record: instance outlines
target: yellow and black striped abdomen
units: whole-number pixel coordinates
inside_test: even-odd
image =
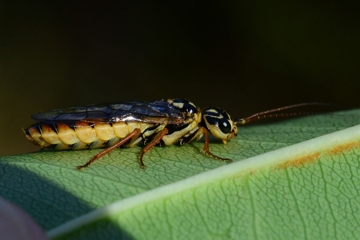
[[[26,129],[24,131],[28,139],[36,145],[43,149],[46,148],[52,148],[58,150],[74,150],[100,148],[110,146],[124,138],[131,133],[137,128],[141,130],[143,137],[149,136],[155,132],[160,131],[164,126],[139,122],[127,122],[105,123],[91,123],[80,121],[75,122],[59,122],[51,124],[43,123],[37,123],[30,126]],[[136,145],[142,137],[141,135],[139,139],[134,141]]]

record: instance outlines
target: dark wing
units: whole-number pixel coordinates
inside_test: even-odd
[[[33,119],[39,122],[45,122],[49,123],[54,122],[83,121],[90,122],[114,122],[135,121],[139,121],[151,123],[161,123],[165,121],[169,123],[178,124],[184,122],[186,116],[182,112],[175,108],[165,100],[157,100],[159,101],[147,102],[132,101],[109,104],[99,104],[84,106],[53,110],[48,112],[43,112],[38,114],[32,115]]]

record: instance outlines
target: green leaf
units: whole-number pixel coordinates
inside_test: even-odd
[[[86,169],[79,171],[75,167],[84,163],[99,151],[40,152],[0,158],[0,195],[26,210],[47,232],[50,237],[83,239],[110,238],[158,239],[181,238],[284,239],[350,239],[360,235],[360,214],[359,154],[360,126],[351,127],[358,123],[360,111],[350,111],[326,115],[309,117],[262,125],[241,127],[237,138],[224,145],[215,140],[209,147],[214,154],[234,159],[234,163],[227,164],[207,157],[200,153],[204,143],[195,143],[184,146],[156,147],[144,156],[147,169],[140,169],[137,160],[140,148],[115,150]]]

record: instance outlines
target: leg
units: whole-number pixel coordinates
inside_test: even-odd
[[[139,163],[141,168],[144,169],[145,167],[145,166],[142,159],[145,153],[147,152],[157,144],[159,143],[164,136],[168,133],[168,129],[166,128],[165,128],[159,132],[148,145],[143,148],[139,157]]]
[[[209,134],[207,129],[203,127],[202,126],[202,130],[205,138],[205,143],[203,151],[205,154],[215,159],[222,161],[232,162],[232,160],[227,158],[223,158],[215,155],[210,152],[209,149]]]
[[[120,141],[109,147],[97,154],[92,158],[85,164],[80,166],[77,166],[77,169],[80,170],[87,167],[91,164],[96,160],[100,158],[104,155],[110,152],[114,149],[121,146],[122,145],[135,136],[137,136],[141,133],[140,130],[141,129],[136,128],[134,131],[129,134],[123,139],[120,140]]]
[[[191,142],[191,141],[196,140],[200,140],[202,138],[203,134],[203,127],[197,127],[189,132],[189,133],[182,137],[178,140],[180,145],[184,145]]]

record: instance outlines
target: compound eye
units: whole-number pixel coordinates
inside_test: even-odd
[[[225,120],[220,120],[218,124],[218,125],[220,129],[223,133],[227,134],[231,132],[231,126],[229,122],[229,120],[228,122],[225,118]]]

